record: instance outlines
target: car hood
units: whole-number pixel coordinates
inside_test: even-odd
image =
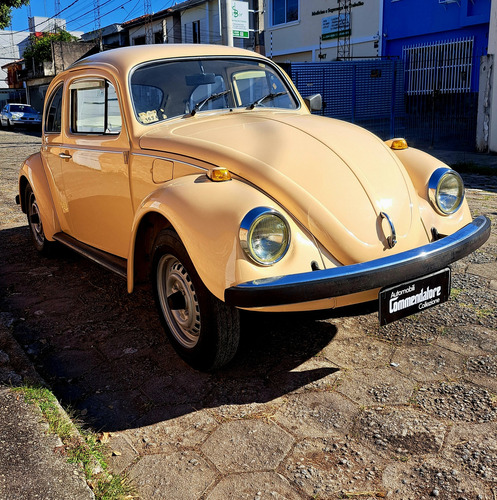
[[[330,254],[342,264],[361,262],[384,256],[389,252],[396,253],[427,242],[427,236],[421,225],[416,193],[403,166],[387,146],[377,137],[361,128],[345,122],[308,114],[256,111],[213,116],[189,117],[175,123],[163,123],[141,137],[140,146],[145,149],[177,154],[226,168],[261,189],[280,204],[308,230]],[[389,220],[395,230],[398,242],[393,249],[388,248],[387,237],[393,233]],[[381,216],[382,212],[388,215],[388,219]]]

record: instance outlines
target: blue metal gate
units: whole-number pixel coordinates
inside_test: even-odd
[[[411,145],[422,148],[436,147],[445,149],[474,150],[475,142],[478,94],[469,88],[445,88],[438,82],[445,82],[440,78],[432,78],[434,88],[421,92],[414,92],[412,80],[412,57],[405,57],[405,60],[368,60],[303,63],[292,63],[286,68],[300,93],[305,96],[317,93],[322,94],[324,106],[320,113],[325,116],[341,119],[357,124],[371,131],[383,139],[395,137],[405,137]],[[433,71],[443,75],[449,65],[456,66],[459,72],[456,77],[460,80],[467,72],[458,58],[455,62],[447,57],[438,61],[437,67],[428,56],[420,63],[418,58],[416,63],[424,72]]]
[[[375,133],[384,139],[394,136],[401,124],[396,122],[402,117],[404,105],[404,89],[402,63],[398,61],[388,60],[363,60],[359,61],[343,61],[312,63],[291,63],[291,77],[300,93],[304,96],[317,93],[322,94],[324,106],[321,115],[337,118],[360,125]]]

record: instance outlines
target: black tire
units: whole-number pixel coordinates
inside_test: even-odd
[[[53,254],[56,247],[56,243],[47,240],[45,236],[41,220],[39,208],[31,186],[28,184],[25,190],[25,194],[26,212],[31,235],[34,246],[39,252],[46,256],[50,256]]]
[[[153,269],[152,280],[156,301],[164,328],[175,350],[193,368],[203,371],[212,371],[226,365],[236,354],[240,337],[240,322],[238,310],[225,304],[210,293],[202,282],[193,265],[184,246],[176,233],[171,230],[163,230],[157,237],[154,247]]]

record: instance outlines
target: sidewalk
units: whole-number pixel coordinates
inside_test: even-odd
[[[43,420],[37,408],[24,402],[22,397],[11,390],[11,386],[16,386],[28,381],[39,385],[42,381],[29,360],[12,336],[7,326],[9,319],[7,313],[2,313],[0,320],[0,441],[2,449],[0,455],[0,499],[5,500],[24,500],[31,499],[54,500],[81,500],[94,499],[94,495],[86,484],[83,471],[77,466],[67,462],[62,443],[58,437],[48,433],[48,426]]]
[[[472,163],[479,166],[495,167],[497,170],[497,155],[485,153],[480,153],[461,151],[456,151],[436,149],[424,149],[427,153],[432,155],[450,166],[451,166],[457,163]]]

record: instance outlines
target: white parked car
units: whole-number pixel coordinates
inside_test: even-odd
[[[16,103],[7,103],[3,108],[0,115],[0,121],[2,126],[11,127],[15,125],[20,125],[41,126],[42,114],[28,104]]]

